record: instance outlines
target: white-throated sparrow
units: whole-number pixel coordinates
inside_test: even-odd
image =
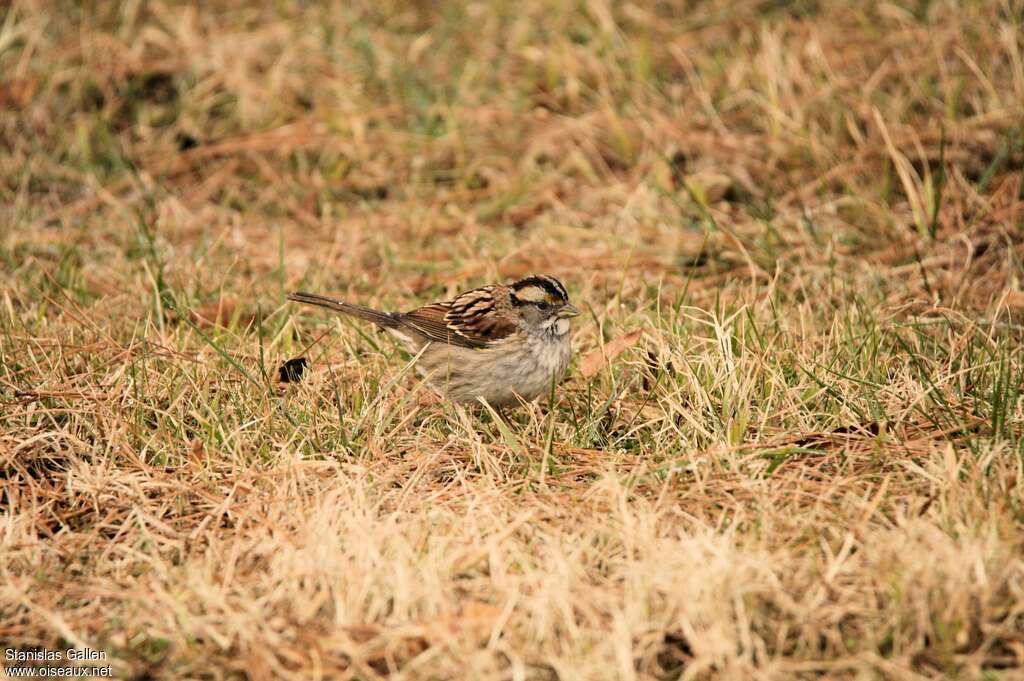
[[[430,304],[408,312],[384,312],[320,295],[301,292],[288,294],[290,300],[324,307],[373,322],[399,339],[409,352],[418,356],[416,368],[441,395],[459,402],[475,402],[482,398],[494,407],[501,407],[536,398],[548,392],[563,376],[571,354],[571,319],[580,313],[569,302],[565,287],[554,277],[536,274],[507,285],[490,285],[464,292],[449,300]]]

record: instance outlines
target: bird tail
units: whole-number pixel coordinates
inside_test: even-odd
[[[396,315],[355,304],[348,303],[337,299],[317,294],[302,292],[294,292],[287,295],[289,300],[327,308],[345,314],[370,321],[385,329],[392,329],[398,327],[400,323]]]

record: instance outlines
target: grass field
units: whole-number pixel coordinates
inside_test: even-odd
[[[1018,0],[841,3],[826,0],[586,1],[278,3],[15,2],[0,12],[0,649],[100,649],[121,679],[992,679],[1024,679],[1024,5]],[[406,309],[474,286],[535,272],[560,277],[578,308],[574,362],[553,403],[518,409],[507,426],[484,411],[441,403],[415,378],[401,349],[368,327],[284,300],[293,289],[330,293],[386,309]],[[281,382],[278,366],[298,356],[309,360],[301,381]]]

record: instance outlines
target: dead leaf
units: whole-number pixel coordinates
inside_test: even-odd
[[[1018,291],[1010,291],[1006,293],[1005,303],[1008,307],[1015,308],[1024,308],[1024,292]]]
[[[189,316],[192,322],[198,326],[206,328],[217,326],[228,328],[238,306],[236,299],[222,298],[217,302],[204,305],[189,311]],[[244,328],[256,322],[256,315],[249,312],[241,312],[238,316],[238,323],[240,327]]]
[[[345,633],[356,643],[365,643],[371,641],[381,635],[382,629],[378,625],[370,624],[359,624],[345,627],[344,628]]]
[[[429,390],[421,390],[417,398],[417,405],[422,408],[435,406],[442,403],[441,398],[435,393]]]
[[[471,602],[452,612],[446,613],[432,620],[422,622],[420,625],[423,637],[429,641],[449,637],[486,638],[501,614],[501,608],[478,602]]]
[[[200,439],[193,439],[191,447],[190,458],[193,463],[200,465],[204,462],[207,457],[207,455],[204,444]]]
[[[579,366],[579,372],[582,377],[588,379],[594,376],[605,366],[626,350],[636,344],[645,331],[644,329],[638,329],[618,337],[589,353],[583,358]]]
[[[362,646],[362,655],[371,664],[395,657],[408,658],[418,655],[430,647],[443,644],[451,638],[476,642],[486,640],[503,612],[501,608],[477,602],[471,602],[455,610],[430,619],[402,626],[386,627],[375,624],[360,624],[344,627],[345,632],[352,641]]]
[[[236,302],[231,299],[223,299],[223,298],[214,303],[207,304],[190,311],[190,317],[193,323],[203,327],[218,326],[226,327],[229,323],[232,315],[236,307]]]
[[[38,85],[38,81],[27,79],[11,79],[0,84],[0,110],[9,109],[17,110],[22,109],[30,103],[34,96]]]

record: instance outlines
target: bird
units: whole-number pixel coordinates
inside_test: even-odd
[[[428,304],[407,312],[386,312],[322,295],[304,292],[289,293],[288,300],[322,307],[371,322],[394,336],[415,359],[416,370],[436,392],[446,399],[463,404],[485,402],[498,410],[528,402],[547,394],[561,381],[571,358],[571,319],[581,314],[570,302],[566,288],[553,275],[529,275],[510,284],[492,284],[462,292],[450,299]]]

